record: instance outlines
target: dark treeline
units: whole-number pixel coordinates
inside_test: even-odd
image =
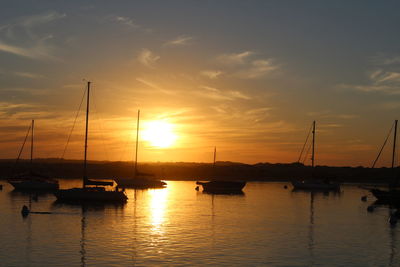
[[[217,162],[215,167],[209,163],[187,163],[183,162],[169,163],[161,163],[138,163],[138,170],[141,172],[154,174],[155,177],[168,180],[198,180],[221,179],[243,180],[250,181],[285,181],[295,179],[299,179],[310,178],[312,174],[312,168],[299,163],[281,164],[261,163],[251,165],[231,162]],[[389,168],[342,167],[341,167],[317,166],[314,171],[314,177],[323,179],[328,178],[335,181],[343,182],[366,183],[386,183],[390,182],[395,178],[397,169],[393,170]],[[56,178],[81,178],[83,173],[82,161],[76,160],[40,159],[35,159],[32,168],[35,172]],[[127,162],[88,161],[88,170],[89,178],[99,178],[106,179],[116,177],[133,177],[133,163]],[[14,160],[0,160],[0,178],[5,179],[21,172],[29,171],[31,167],[28,160],[21,160],[17,165]]]

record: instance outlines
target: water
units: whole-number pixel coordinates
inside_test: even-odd
[[[54,214],[30,214],[25,220],[20,213],[22,206],[29,204],[29,195],[14,192],[8,183],[0,193],[0,266],[169,266],[201,266],[205,265],[222,266],[399,266],[400,226],[391,228],[388,222],[389,210],[385,207],[377,208],[372,214],[365,211],[373,198],[369,198],[368,202],[361,202],[360,198],[368,192],[355,186],[343,186],[341,194],[314,194],[303,192],[294,192],[283,188],[284,183],[248,183],[244,189],[245,195],[210,195],[195,191],[195,183],[186,181],[169,181],[167,189],[143,190],[126,190],[130,201],[122,206],[107,205],[86,207],[56,204],[54,195],[38,195],[37,200],[31,200],[32,211],[50,211]],[[79,185],[79,181],[61,180],[61,186],[65,188]]]

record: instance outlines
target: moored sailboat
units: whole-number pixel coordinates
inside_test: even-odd
[[[134,172],[134,178],[116,178],[114,179],[117,183],[119,187],[126,188],[146,189],[147,188],[163,188],[167,185],[165,182],[155,178],[154,175],[141,172],[139,172],[137,168],[138,150],[139,130],[140,114],[140,110],[138,110],[137,120],[136,143],[135,153]]]
[[[31,191],[42,190],[56,190],[59,188],[59,184],[57,180],[51,178],[33,171],[33,158],[34,136],[34,120],[32,120],[31,125],[29,129],[17,158],[17,163],[19,159],[26,141],[27,136],[31,133],[31,140],[30,163],[30,170],[25,173],[19,174],[7,180],[16,190],[27,190]]]
[[[311,161],[312,165],[311,165],[313,173],[312,172],[312,177],[311,179],[303,180],[294,180],[293,179],[292,184],[295,190],[322,190],[326,191],[335,190],[340,190],[340,184],[335,182],[332,182],[327,179],[316,179],[314,176],[314,172],[315,168],[314,164],[315,156],[315,143],[316,127],[316,123],[317,122],[313,121],[312,128],[312,150]]]
[[[86,115],[85,145],[84,154],[84,171],[82,181],[83,179],[83,185],[81,188],[77,188],[65,189],[59,190],[54,193],[58,201],[77,202],[126,202],[127,198],[125,192],[120,190],[116,186],[115,190],[106,190],[105,186],[111,186],[115,183],[111,182],[89,180],[87,174],[87,158],[89,115],[89,106],[90,86],[91,82],[87,82],[87,92]]]
[[[395,160],[396,150],[397,132],[397,128],[398,120],[395,120],[394,125],[393,147],[392,150],[392,158],[391,167],[395,175],[394,181],[393,182],[388,184],[388,188],[387,190],[375,188],[370,190],[371,192],[378,201],[382,203],[395,204],[400,204],[400,191],[398,188],[397,190],[398,184],[398,172],[395,171]],[[380,155],[380,153],[379,152],[378,156],[373,165],[373,168]],[[380,152],[382,151],[383,147],[382,148]]]
[[[216,179],[209,181],[205,182],[197,181],[196,183],[197,185],[201,185],[203,188],[203,192],[210,193],[218,193],[222,194],[237,193],[243,193],[243,188],[245,187],[246,183],[245,181],[241,181],[221,180],[214,180]],[[215,170],[216,160],[216,148],[215,146],[214,151],[213,170]]]

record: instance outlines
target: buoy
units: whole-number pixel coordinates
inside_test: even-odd
[[[367,211],[369,212],[373,212],[374,210],[374,206],[371,205],[367,207]]]
[[[21,210],[21,213],[23,217],[26,217],[29,213],[30,212],[27,206],[25,205],[24,205]]]
[[[361,200],[365,202],[366,200],[367,202],[367,196],[363,196],[362,195]]]
[[[284,187],[284,189],[287,189],[288,188],[286,184]]]
[[[199,186],[196,186],[195,190],[198,191],[199,191]]]

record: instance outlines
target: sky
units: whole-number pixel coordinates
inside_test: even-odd
[[[400,111],[400,21],[398,1],[222,1],[2,1],[0,14],[0,158],[16,158],[31,120],[35,119],[35,158],[56,158],[83,159],[84,103],[81,108],[73,131],[74,120],[88,80],[92,81],[88,158],[95,160],[129,161],[134,159],[137,110],[141,112],[140,121],[138,160],[150,162],[212,162],[215,146],[218,161],[288,163],[297,161],[313,120],[317,124],[315,155],[316,165],[345,166],[371,166]],[[158,139],[173,134],[168,146],[160,147],[148,135],[149,125],[168,125],[154,130]],[[392,140],[390,139],[377,166],[390,166]],[[300,161],[310,165],[310,154]],[[22,157],[28,157],[29,151],[25,149]]]

